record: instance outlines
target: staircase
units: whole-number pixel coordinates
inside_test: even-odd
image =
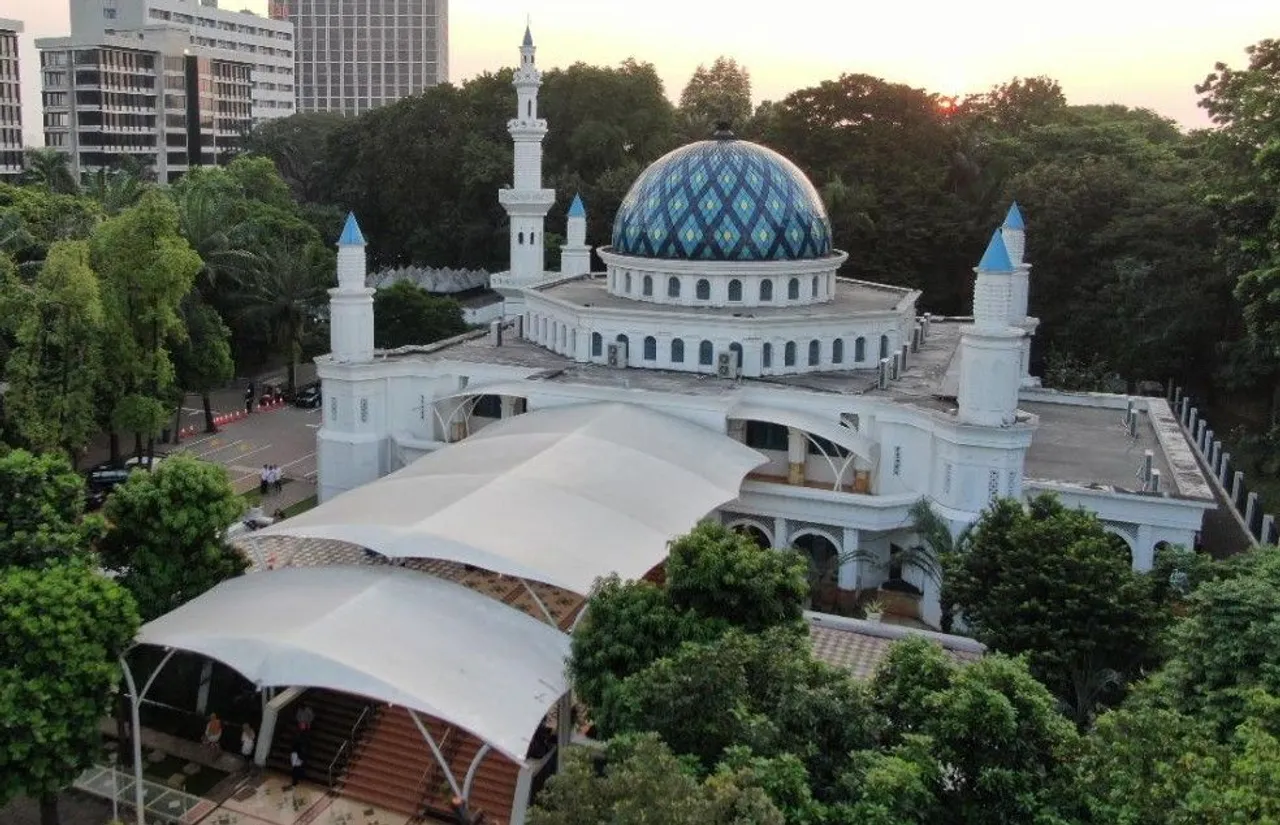
[[[310,689],[283,709],[278,720],[267,765],[271,768],[287,774],[291,771],[289,755],[298,736],[295,714],[304,704],[309,704],[316,714],[307,741],[304,770],[306,780],[327,787],[331,784],[330,769],[333,765],[333,779],[336,785],[340,781],[343,767],[348,764],[356,743],[348,741],[358,721],[366,732],[381,706],[364,697],[321,689]]]
[[[366,731],[351,763],[342,788],[343,795],[389,810],[416,817],[426,814],[453,820],[449,804],[453,793],[431,750],[407,711],[401,707],[384,708],[374,723]],[[510,818],[519,772],[519,765],[491,750],[481,762],[472,783],[468,807],[474,813],[484,812],[486,825],[506,825]],[[456,782],[461,787],[471,762],[482,744],[475,736],[421,713],[420,718],[440,748]]]

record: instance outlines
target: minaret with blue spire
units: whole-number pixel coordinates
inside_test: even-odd
[[[561,249],[561,263],[560,270],[562,275],[576,275],[590,273],[590,258],[591,248],[586,242],[586,210],[580,195],[575,194],[567,214],[566,240]]]
[[[1017,202],[1012,202],[1001,230],[1012,263],[1015,268],[1010,316],[1010,324],[1023,330],[1024,334],[1021,371],[1022,375],[1021,382],[1023,386],[1039,386],[1039,379],[1030,375],[1031,343],[1040,320],[1029,316],[1029,280],[1031,265],[1025,262],[1025,251],[1026,229],[1023,216]]]
[[[353,213],[349,213],[337,245],[337,288],[329,290],[330,300],[330,348],[334,361],[349,363],[372,361],[374,349],[374,289],[366,286],[367,260],[365,239]]]
[[[959,419],[966,424],[997,427],[1015,424],[1021,376],[1022,330],[1010,324],[1016,268],[1001,230],[996,230],[976,269],[972,326],[963,329],[960,346]]]
[[[542,188],[542,143],[547,131],[547,122],[538,116],[537,99],[542,77],[535,60],[535,48],[531,32],[527,26],[520,50],[520,65],[515,69],[513,84],[517,92],[517,116],[508,122],[508,130],[514,143],[514,179],[511,187],[500,189],[498,198],[510,218],[510,270],[500,282],[513,287],[526,286],[543,279],[545,274],[544,237],[545,217],[555,198],[554,190]]]

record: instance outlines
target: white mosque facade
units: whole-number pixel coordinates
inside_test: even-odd
[[[504,318],[487,328],[431,345],[376,351],[363,238],[352,216],[339,243],[338,286],[331,293],[331,353],[316,360],[324,397],[323,423],[317,434],[320,501],[367,484],[504,418],[553,407],[620,402],[697,423],[713,438],[731,438],[759,451],[763,463],[743,481],[737,498],[707,515],[748,532],[767,546],[803,548],[840,591],[866,590],[897,579],[923,590],[923,619],[936,620],[936,584],[919,570],[899,568],[896,550],[917,545],[909,509],[922,497],[957,530],[975,520],[990,500],[1048,491],[1095,512],[1128,545],[1135,568],[1148,568],[1157,544],[1194,545],[1213,496],[1175,416],[1162,398],[1053,392],[1029,375],[1029,352],[1037,321],[1027,315],[1032,266],[1023,259],[1027,229],[1015,204],[976,268],[972,317],[944,318],[919,314],[914,290],[839,277],[848,254],[834,248],[824,205],[804,173],[779,154],[720,129],[711,139],[679,148],[655,162],[637,179],[617,214],[610,243],[596,250],[605,270],[592,272],[583,201],[575,197],[569,209],[560,272],[543,271],[545,217],[556,196],[541,183],[541,142],[549,127],[536,110],[540,80],[532,38],[526,34],[515,79],[517,111],[508,128],[515,144],[514,181],[498,195],[510,218],[511,268],[490,281],[504,299]]]

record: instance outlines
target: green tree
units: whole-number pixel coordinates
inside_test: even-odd
[[[749,632],[759,632],[771,627],[798,623],[802,618],[805,599],[808,595],[807,562],[799,554],[778,552],[758,547],[752,539],[715,522],[705,521],[671,543],[666,565],[667,591],[674,607],[680,611],[691,610],[708,619],[718,618]]]
[[[13,450],[0,455],[0,567],[19,566],[33,569],[48,562],[65,560],[85,550],[101,529],[101,521],[95,517],[84,518],[85,490],[83,477],[74,471],[65,456],[54,454],[35,455],[24,450]]]
[[[727,122],[733,129],[741,130],[747,127],[752,112],[750,73],[734,59],[719,55],[709,67],[700,63],[680,95],[679,112],[688,137],[692,139],[707,139],[718,122]]]
[[[997,500],[974,524],[966,552],[948,558],[943,592],[975,636],[995,650],[1011,654],[1026,654],[1032,672],[1073,709],[1078,723],[1086,725],[1100,696],[1101,676],[1113,672],[1130,678],[1155,660],[1160,619],[1148,578],[1133,572],[1125,546],[1107,533],[1094,514],[1066,509],[1050,494],[1033,497],[1026,506],[1014,500]]]
[[[296,386],[296,369],[302,354],[304,336],[327,298],[327,291],[334,278],[334,255],[317,243],[300,249],[283,246],[271,249],[261,256],[256,272],[242,279],[232,300],[246,320],[261,324],[268,330],[277,352],[286,358],[288,391],[292,393]]]
[[[0,234],[3,247],[13,258],[22,272],[33,274],[47,255],[48,247],[57,241],[87,239],[102,217],[102,210],[97,202],[87,197],[53,193],[42,187],[34,186],[16,186],[0,183],[0,224],[7,228]]]
[[[104,352],[106,375],[103,384],[112,435],[112,458],[119,456],[116,432],[135,432],[137,453],[144,451],[143,438],[152,439],[167,421],[174,394],[173,369],[166,343],[171,335],[184,335],[179,305],[192,286],[202,261],[179,233],[177,210],[169,199],[157,190],[145,192],[138,205],[105,222],[95,231],[91,241],[91,260],[101,279],[105,321]]]
[[[243,511],[243,500],[235,494],[221,466],[179,455],[170,457],[150,472],[134,472],[126,483],[115,490],[103,510],[109,526],[100,546],[103,565],[120,573],[119,581],[134,596],[143,619],[149,621],[180,606],[228,578],[241,574],[247,567],[247,559],[224,540],[225,530]]]
[[[266,157],[273,162],[280,176],[296,198],[303,202],[322,203],[328,200],[331,186],[330,171],[326,163],[329,140],[347,120],[341,113],[314,112],[267,120],[254,127],[245,140],[244,149],[247,153]]]
[[[119,679],[118,657],[129,645],[138,627],[138,615],[128,592],[86,565],[63,563],[39,570],[10,567],[0,569],[0,676],[0,718],[4,719],[6,735],[0,741],[0,808],[22,793],[39,799],[42,825],[58,825],[57,794],[98,758],[101,740],[99,723],[110,712],[112,691]]]
[[[99,203],[106,215],[111,216],[135,205],[147,187],[141,170],[125,168],[106,169],[102,168],[87,176],[83,193]]]
[[[55,242],[33,285],[8,320],[15,325],[16,346],[4,369],[10,385],[4,400],[5,415],[25,443],[37,450],[62,449],[74,463],[97,430],[95,405],[97,385],[101,376],[100,346],[103,327],[103,312],[97,276],[89,266],[89,248],[84,241]]]
[[[461,305],[454,299],[447,297],[437,297],[408,281],[400,281],[389,286],[377,289],[374,296],[375,344],[378,348],[389,349],[411,344],[428,344],[466,332],[467,327],[463,319]]]
[[[687,763],[673,755],[657,736],[650,735],[617,739],[607,745],[602,772],[597,770],[595,756],[585,748],[572,748],[565,769],[551,778],[529,812],[529,825],[595,825],[606,822],[616,825],[783,825],[783,816],[759,787],[739,785],[734,774],[725,772],[701,781]]]
[[[79,193],[79,185],[71,171],[69,155],[52,148],[30,148],[25,151],[23,182],[46,190],[51,193],[73,195]]]
[[[185,322],[186,336],[173,346],[176,383],[187,392],[197,393],[201,396],[204,413],[206,432],[216,432],[210,393],[228,383],[234,376],[235,369],[230,346],[230,331],[214,309],[203,301],[198,292],[193,289],[183,301],[182,312]]]

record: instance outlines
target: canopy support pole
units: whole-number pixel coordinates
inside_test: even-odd
[[[406,708],[408,714],[419,730],[442,770],[449,785],[454,795],[465,800],[466,796],[458,785],[448,764],[440,748],[429,731],[423,723],[417,713],[412,709]]]
[[[486,741],[479,749],[469,765],[468,770],[465,776],[462,791],[462,797],[465,799],[469,798],[471,787],[477,771],[480,764],[490,751],[491,747]]]
[[[584,601],[580,607],[569,628],[568,632],[571,636],[575,632],[588,610],[589,602]]]
[[[133,747],[135,811],[137,825],[145,825],[145,796],[143,782],[142,751],[140,713],[140,704],[161,671],[177,651],[172,647],[167,652],[155,670],[144,685],[140,694],[137,690],[135,680],[126,658],[127,651],[118,657],[127,686],[131,709],[131,737]]]
[[[534,601],[548,624],[558,629],[558,624],[549,610],[543,601],[531,587],[526,579],[520,577],[520,581],[526,591]]]

